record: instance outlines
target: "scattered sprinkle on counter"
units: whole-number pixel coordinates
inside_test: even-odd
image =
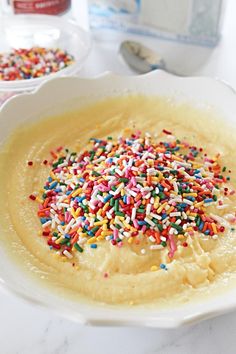
[[[217,240],[226,229],[222,224],[222,218],[212,213],[211,205],[220,210],[224,205],[224,197],[233,195],[235,192],[229,184],[227,177],[221,174],[226,172],[226,167],[221,167],[219,163],[220,154],[210,159],[202,149],[175,138],[170,131],[163,129],[161,141],[155,141],[147,132],[144,136],[139,132],[132,134],[129,138],[121,137],[114,141],[111,137],[104,139],[90,138],[90,146],[87,150],[77,153],[61,147],[50,153],[54,161],[44,160],[42,164],[50,166],[51,170],[42,192],[29,195],[30,199],[39,203],[38,215],[42,228],[42,233],[50,248],[69,260],[83,251],[97,252],[101,243],[106,242],[112,246],[121,248],[125,245],[130,247],[143,241],[140,255],[145,256],[146,252],[159,252],[163,250],[168,250],[169,261],[173,258],[178,249],[188,248],[187,237],[206,237]],[[151,267],[152,272],[158,269],[167,270],[167,266],[163,263]],[[236,220],[233,216],[232,223]],[[109,275],[105,272],[104,277]]]
[[[5,53],[0,53],[0,80],[8,81],[21,80],[25,80],[34,78],[38,78],[61,70],[74,63],[74,57],[65,51],[61,49],[57,49],[38,47],[33,47],[29,49],[13,49],[9,52]]]

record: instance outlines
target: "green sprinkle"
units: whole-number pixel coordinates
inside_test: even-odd
[[[126,183],[130,181],[129,180],[128,178],[120,178],[119,181],[122,182]]]
[[[167,243],[164,241],[162,241],[161,244],[164,248],[165,247],[167,246]]]
[[[126,215],[122,212],[118,211],[114,213],[118,216],[124,217]]]
[[[161,192],[160,191],[158,195],[161,200],[166,199],[166,197],[165,193]]]
[[[118,212],[119,210],[119,201],[117,198],[115,201],[115,205],[114,206],[115,212]]]
[[[92,234],[93,233],[97,233],[96,232],[99,228],[99,226],[97,226],[91,229]]]
[[[138,211],[136,212],[141,213],[145,213],[145,210],[141,208],[140,208],[136,210]]]
[[[183,232],[183,228],[177,224],[176,224],[172,222],[169,224],[179,232],[182,233]]]
[[[92,175],[97,177],[100,176],[101,176],[101,174],[95,171],[92,171]]]
[[[69,239],[64,238],[64,239],[60,241],[61,246],[62,245],[67,244],[68,240]]]
[[[222,168],[222,172],[225,172],[226,171],[226,167],[225,166]]]
[[[83,247],[82,249],[78,243],[75,243],[74,245],[75,249],[81,253],[83,252]]]
[[[217,196],[215,195],[213,195],[213,200],[216,201],[217,201]]]

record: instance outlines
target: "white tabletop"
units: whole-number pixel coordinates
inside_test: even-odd
[[[77,324],[61,318],[47,310],[30,305],[11,295],[0,293],[0,354],[123,354],[153,354],[157,353],[166,354],[232,354],[236,352],[235,345],[236,312],[203,322],[197,325],[174,330],[163,330],[136,328],[101,328],[83,327]],[[166,60],[169,67],[182,75],[201,75],[217,77],[229,83],[236,89],[236,22],[234,18],[236,11],[236,0],[228,0],[221,43],[215,48],[210,49],[154,40],[139,38],[161,53]],[[133,74],[117,55],[119,43],[122,39],[132,38],[132,36],[119,35],[115,41],[94,41],[92,52],[80,75],[84,77],[96,75],[108,70],[121,74]]]

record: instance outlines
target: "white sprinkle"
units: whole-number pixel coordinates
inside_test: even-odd
[[[135,218],[136,216],[136,214],[137,209],[136,208],[132,208],[131,218],[132,222]]]
[[[155,223],[147,217],[145,217],[144,221],[146,221],[149,225],[154,227],[155,225]]]
[[[151,212],[150,215],[152,217],[158,220],[161,220],[163,218],[159,215]]]
[[[148,205],[147,203],[146,211],[146,215],[149,215],[150,214],[152,205],[149,203]]]
[[[177,181],[172,181],[172,184],[175,192],[178,194],[178,190],[179,192],[178,187],[178,186],[176,182]]]
[[[161,241],[165,242],[166,241],[166,237],[162,236],[160,238]]]
[[[181,216],[181,212],[171,212],[170,215],[170,217],[174,217]]]
[[[219,239],[218,238],[218,235],[215,234],[211,237],[215,240]]]
[[[127,189],[127,191],[131,196],[136,197],[137,195],[137,193],[129,189]]]
[[[187,199],[183,198],[183,202],[189,205],[193,205],[193,202]]]
[[[73,257],[71,253],[66,250],[64,250],[63,253],[67,258],[72,259]]]
[[[42,228],[45,228],[49,226],[50,224],[51,226],[51,220],[47,221],[46,223],[42,224]]]
[[[151,245],[150,248],[152,250],[159,250],[163,249],[163,246],[161,245]]]
[[[119,194],[124,187],[124,183],[121,183],[117,189],[116,188],[115,195]]]
[[[141,249],[141,254],[145,254],[146,252],[146,250],[145,249]]]
[[[147,237],[149,238],[149,239],[152,243],[156,242],[156,239],[152,236]]]
[[[116,170],[115,168],[115,172],[120,176],[123,176],[123,171],[121,171],[121,170],[117,168]]]

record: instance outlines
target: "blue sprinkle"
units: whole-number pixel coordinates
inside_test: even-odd
[[[52,183],[49,187],[50,190],[54,189],[57,185],[59,183],[56,181]]]
[[[148,224],[144,221],[140,221],[142,220],[138,221],[138,224],[140,225],[144,225]]]
[[[65,234],[65,236],[63,236],[67,239],[70,239],[71,238],[69,234]]]
[[[54,191],[57,193],[61,192],[62,190],[60,188],[56,188]]]
[[[204,222],[202,221],[199,226],[199,230],[201,231],[202,230],[204,226]]]
[[[66,195],[70,195],[72,192],[73,191],[68,191],[67,190]]]
[[[211,230],[207,230],[203,233],[206,235],[209,235],[210,231]]]
[[[191,201],[195,201],[195,197],[191,196],[189,196],[185,197],[185,198]]]
[[[85,179],[84,178],[80,178],[79,181],[83,183],[85,182]]]
[[[97,247],[97,244],[91,244],[90,247],[94,249],[98,248]]]
[[[162,214],[162,219],[165,219],[167,216],[167,214],[165,213]]]
[[[51,182],[53,181],[52,177],[48,177],[48,181]]]
[[[165,264],[161,263],[160,266],[161,269],[163,269],[167,270],[167,268]]]
[[[93,232],[92,231],[88,231],[87,234],[90,236],[94,236]]]
[[[65,224],[64,220],[63,222],[62,220],[61,225],[64,226]]]
[[[50,218],[40,218],[41,225],[42,224],[43,224],[50,220]]]
[[[104,199],[104,203],[105,203],[111,199],[112,197],[111,193],[110,195],[109,193]]]
[[[211,198],[206,198],[204,201],[204,203],[208,203],[213,202],[213,199]]]

